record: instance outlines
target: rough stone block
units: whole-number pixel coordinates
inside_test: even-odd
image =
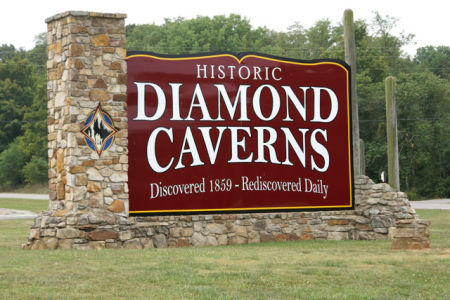
[[[253,231],[248,234],[248,243],[250,244],[255,243],[259,243],[260,241],[260,234],[258,232],[254,231]]]
[[[340,220],[330,219],[332,220],[328,220],[328,225],[332,226],[339,225],[347,225],[349,224],[348,220]]]
[[[122,231],[118,232],[118,240],[123,241],[129,240],[133,238],[133,233],[131,231],[127,230],[128,231]]]
[[[107,35],[103,34],[99,35],[98,35],[91,37],[90,41],[93,47],[106,47],[109,45],[110,39]]]
[[[247,228],[246,230],[245,226],[239,226],[236,231],[236,233],[239,237],[240,236],[247,238],[248,237]]]
[[[73,174],[80,173],[85,173],[86,171],[86,167],[82,166],[70,166],[69,168],[69,172]]]
[[[236,231],[236,227],[235,227],[234,223],[230,222],[226,222],[228,223],[225,223],[223,232],[225,233],[229,233],[234,232]]]
[[[302,241],[306,240],[310,240],[314,239],[314,235],[311,233],[304,233],[300,236],[300,240]]]
[[[140,240],[136,238],[137,239],[128,240],[123,243],[123,247],[126,249],[142,249],[143,247],[143,246]]]
[[[126,84],[127,82],[127,75],[125,74],[119,74],[117,78],[117,84]]]
[[[74,201],[78,201],[83,200],[86,194],[87,190],[87,188],[83,186],[80,187],[70,188],[70,195],[69,200]]]
[[[92,101],[106,101],[111,99],[111,97],[108,92],[104,89],[91,89],[89,92],[89,99]]]
[[[177,242],[177,247],[190,247],[190,245],[188,241],[189,240],[182,238],[184,239],[179,239]]]
[[[56,185],[57,199],[60,200],[65,199],[65,187],[64,183],[59,183]]]
[[[109,67],[110,70],[122,70],[122,64],[119,62],[112,62]]]
[[[84,174],[77,174],[76,177],[76,181],[75,185],[78,186],[86,186],[87,184],[87,176]]]
[[[39,229],[34,229],[34,228],[30,230],[29,235],[29,240],[35,240],[40,239],[40,233]]]
[[[260,220],[256,221],[253,225],[253,229],[256,230],[265,230],[267,225],[265,220]]]
[[[60,240],[59,239],[57,248],[64,250],[68,250],[72,249],[73,240],[71,239],[62,239],[64,240]]]
[[[113,174],[113,170],[109,168],[103,168],[105,169],[101,169],[100,172],[102,176],[107,177],[111,176]]]
[[[89,199],[89,206],[93,208],[98,208],[102,207],[104,203],[103,198],[103,193],[101,192],[99,193],[91,194],[90,198]]]
[[[43,238],[35,241],[31,247],[32,250],[41,250],[52,249],[56,249],[58,245],[58,239],[54,237],[49,237],[47,238]]]
[[[122,243],[118,242],[109,242],[111,243],[106,243],[105,245],[107,249],[122,249]]]
[[[91,193],[96,192],[98,192],[102,190],[101,185],[101,183],[92,181],[88,181],[87,186],[87,191]]]
[[[217,234],[222,234],[224,231],[224,226],[221,224],[211,223],[213,224],[207,224],[207,229],[208,229],[210,233]]]
[[[147,249],[154,248],[153,241],[150,237],[150,239],[148,238],[140,238],[141,244],[143,245],[144,249]]]
[[[70,45],[69,46],[69,50],[68,55],[72,57],[80,56],[84,56],[84,46],[79,44],[72,44]]]
[[[96,80],[94,86],[93,84],[93,88],[97,88],[106,89],[107,87],[106,83],[105,82],[102,78],[100,78]]]
[[[68,210],[59,210],[55,212],[50,216],[53,217],[62,217],[71,212],[67,211]]]
[[[106,242],[104,241],[91,241],[90,244],[93,248],[93,249],[100,250],[104,250],[106,247]]]
[[[126,172],[115,172],[110,176],[110,180],[113,182],[127,182],[128,180],[128,176]]]
[[[284,234],[277,234],[275,237],[275,241],[277,242],[282,241],[286,241],[286,235]]]
[[[181,236],[181,228],[177,227],[174,227],[169,229],[169,233],[171,237],[175,237],[176,238]]]
[[[127,100],[127,95],[125,94],[117,94],[113,95],[113,101],[124,102],[128,101]]]
[[[372,230],[372,226],[368,224],[356,224],[355,228],[362,231],[368,231]]]
[[[240,236],[234,236],[230,238],[229,239],[229,245],[246,244],[247,240],[244,237]]]
[[[224,235],[219,235],[218,240],[218,245],[227,245],[228,243],[228,239],[227,235],[223,234]]]
[[[183,228],[180,233],[180,235],[184,237],[188,237],[193,236],[194,232],[192,228]]]
[[[167,240],[164,234],[159,234],[152,237],[153,243],[156,248],[164,248],[168,247]]]
[[[65,228],[61,229],[58,229],[56,235],[57,238],[62,239],[69,239],[78,238],[83,236],[83,233],[78,230],[79,229],[71,228]]]
[[[349,235],[348,232],[328,232],[327,240],[342,240],[349,239]]]
[[[121,48],[116,48],[116,53],[119,58],[124,59],[126,58],[126,50]]]
[[[91,250],[95,248],[89,243],[77,244],[76,244],[74,243],[72,246],[73,249],[84,250]]]
[[[388,229],[386,228],[373,228],[373,231],[379,233],[388,233]]]
[[[412,228],[397,228],[395,231],[394,235],[394,239],[397,238],[413,238],[414,236],[414,229]]]
[[[288,234],[286,238],[287,241],[296,241],[300,238],[295,234]]]
[[[206,238],[200,233],[196,232],[191,238],[191,242],[193,246],[202,246],[206,245]]]
[[[119,200],[115,200],[111,205],[109,208],[109,210],[110,210],[117,213],[120,212],[122,212],[124,208],[124,204],[123,201]]]
[[[217,240],[215,236],[206,236],[206,245],[217,246],[218,246],[218,244]]]
[[[104,179],[104,178],[97,169],[93,168],[89,168],[86,172],[87,176],[88,176],[88,180],[97,181],[103,181]]]

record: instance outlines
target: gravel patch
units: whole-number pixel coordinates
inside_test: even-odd
[[[0,208],[0,220],[20,219],[26,219],[31,218],[31,219],[36,217],[38,215],[37,214],[33,212],[20,210],[10,209]]]

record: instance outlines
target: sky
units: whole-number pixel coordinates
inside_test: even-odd
[[[327,18],[336,23],[342,20],[344,11],[349,8],[353,10],[355,19],[372,20],[374,11],[378,11],[383,16],[388,15],[399,19],[395,33],[403,32],[415,34],[415,44],[402,49],[413,56],[417,48],[428,45],[437,46],[450,46],[450,36],[444,32],[448,27],[448,11],[444,6],[442,0],[428,0],[423,3],[427,5],[414,5],[412,1],[382,0],[371,1],[351,0],[323,0],[319,1],[289,0],[280,0],[274,1],[270,4],[264,1],[226,0],[222,2],[207,0],[179,0],[157,1],[111,0],[103,1],[93,0],[59,1],[49,0],[25,0],[23,1],[9,1],[7,5],[3,6],[0,22],[0,44],[13,44],[16,48],[23,47],[28,51],[34,47],[34,37],[38,34],[46,31],[45,19],[56,14],[71,10],[110,13],[127,13],[126,24],[141,24],[154,23],[158,25],[162,24],[165,18],[183,17],[189,19],[201,15],[205,16],[226,15],[237,13],[248,18],[253,27],[264,26],[277,31],[284,31],[295,22],[299,22],[306,28],[310,27],[318,20]]]

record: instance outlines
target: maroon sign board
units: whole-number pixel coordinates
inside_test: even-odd
[[[261,212],[352,209],[354,205],[352,165],[350,93],[350,68],[345,62],[334,60],[301,61],[253,53],[236,54],[227,52],[177,56],[162,55],[145,52],[127,52],[127,101],[129,152],[129,215],[150,215]]]

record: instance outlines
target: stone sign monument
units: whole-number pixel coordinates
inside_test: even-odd
[[[331,207],[325,210],[315,211],[306,209],[288,210],[228,209],[224,211],[207,209],[193,213],[188,211],[144,214],[130,213],[130,202],[137,201],[137,197],[151,201],[151,194],[142,194],[128,190],[141,179],[132,175],[129,165],[139,169],[139,164],[130,164],[129,149],[133,149],[129,135],[129,120],[136,117],[136,111],[130,116],[130,107],[136,107],[138,99],[126,90],[132,83],[127,76],[127,57],[125,35],[125,14],[114,14],[70,11],[47,18],[48,30],[47,42],[48,46],[48,145],[50,200],[48,210],[39,214],[31,227],[28,242],[23,245],[23,249],[103,249],[204,246],[209,245],[226,245],[275,241],[299,241],[313,239],[337,240],[348,239],[394,239],[391,249],[418,249],[429,248],[429,220],[421,220],[410,206],[406,194],[393,190],[388,184],[375,184],[364,175],[349,177],[353,182],[345,183],[352,193],[350,206],[335,210]],[[262,149],[267,151],[267,158],[272,157],[270,144],[272,129],[260,129]],[[323,157],[315,156],[317,169],[325,167]],[[290,162],[285,149],[278,162]],[[148,184],[149,193],[153,182],[160,188],[157,175]],[[186,146],[181,150],[193,157],[193,148]],[[270,110],[261,109],[262,119],[270,117]],[[318,142],[323,148],[326,141],[324,132]],[[167,124],[159,131],[170,136]],[[182,162],[191,165],[195,157]],[[160,164],[163,168],[170,162],[161,160]],[[243,138],[240,134],[235,140],[240,144]],[[202,111],[202,103],[198,102],[196,109]],[[265,86],[265,93],[273,90]],[[148,116],[157,113],[148,110]],[[244,151],[242,144],[236,147]],[[286,147],[287,143],[276,147]],[[347,170],[351,169],[346,161]]]

